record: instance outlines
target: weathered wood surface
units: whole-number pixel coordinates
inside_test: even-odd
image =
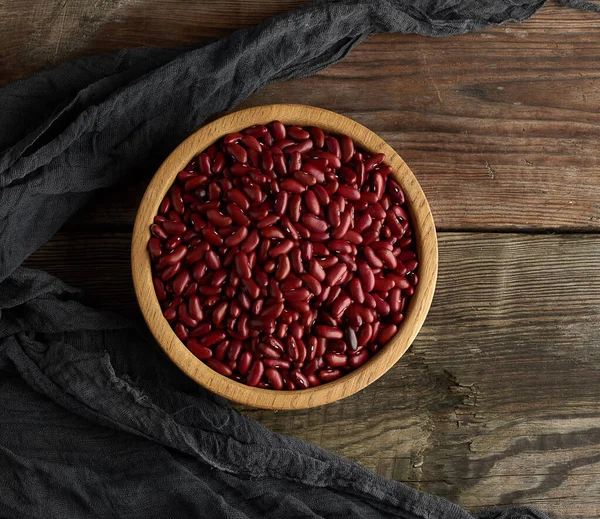
[[[600,15],[567,9],[551,4],[522,25],[510,24],[483,32],[451,38],[434,39],[407,35],[379,35],[358,46],[346,59],[313,77],[271,85],[251,97],[243,106],[276,103],[303,103],[330,109],[356,119],[386,139],[403,157],[419,179],[430,201],[439,230],[539,230],[600,231],[600,73],[598,66],[600,43]],[[216,1],[191,3],[175,0],[89,3],[79,0],[66,3],[10,0],[0,10],[8,13],[2,35],[3,55],[0,76],[5,81],[69,57],[143,44],[172,45],[194,42],[200,37],[220,35],[301,3],[297,1],[270,2]],[[119,196],[105,196],[77,219],[79,226],[108,222],[130,226],[146,182],[142,182]],[[38,6],[22,18],[14,13],[26,12],[24,5]]]
[[[497,504],[530,503],[560,518],[588,518],[600,516],[600,324],[600,235],[508,234],[515,231],[600,233],[600,95],[598,61],[600,53],[600,16],[548,5],[530,21],[454,38],[430,39],[416,36],[379,35],[358,46],[345,60],[312,77],[269,86],[251,97],[243,106],[282,102],[311,104],[343,113],[370,127],[397,149],[419,179],[431,203],[438,229],[446,231],[499,231],[503,233],[444,232],[440,233],[440,281],[431,314],[411,350],[386,376],[354,397],[319,409],[292,413],[243,410],[273,429],[301,437],[364,464],[382,474],[447,497],[471,509]],[[0,3],[0,85],[69,58],[141,45],[179,45],[219,36],[305,2],[301,0],[208,0],[190,3],[183,0],[53,0],[6,0]],[[147,179],[101,196],[27,262],[86,290],[91,304],[137,316],[130,274],[130,228]]]
[[[303,438],[363,464],[382,474],[449,498],[471,509],[494,504],[530,503],[564,518],[590,518],[600,515],[600,326],[600,235],[527,235],[480,233],[443,233],[440,237],[440,266],[438,287],[428,319],[408,354],[380,380],[352,397],[321,408],[294,412],[244,411],[274,430]],[[28,265],[44,268],[73,284],[85,288],[94,304],[134,314],[136,306],[130,278],[128,234],[62,233],[30,258]]]

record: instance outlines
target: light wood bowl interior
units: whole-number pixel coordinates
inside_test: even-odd
[[[436,283],[438,264],[438,254],[436,232],[429,205],[421,188],[414,175],[399,155],[377,135],[353,120],[330,111],[309,106],[284,104],[263,106],[231,113],[199,129],[178,146],[158,169],[146,191],[137,214],[132,238],[132,272],[136,296],[145,320],[156,340],[170,358],[181,370],[198,383],[227,399],[250,406],[272,409],[299,409],[323,405],[351,395],[375,381],[393,366],[407,350],[421,328],[430,307]],[[149,229],[161,201],[173,183],[177,174],[192,158],[225,135],[258,124],[266,124],[277,119],[286,124],[320,127],[328,133],[349,135],[358,146],[372,153],[385,153],[386,161],[393,169],[392,175],[404,190],[415,238],[419,264],[418,270],[419,282],[405,312],[405,318],[395,336],[365,365],[333,382],[309,389],[293,391],[279,391],[250,387],[231,380],[215,372],[194,356],[178,338],[164,317],[153,288],[150,260],[146,247],[151,235]]]

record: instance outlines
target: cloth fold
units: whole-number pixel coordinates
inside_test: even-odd
[[[0,516],[17,518],[142,517],[388,517],[440,519],[501,518],[546,518],[544,514],[522,507],[487,510],[471,515],[453,504],[382,477],[306,442],[271,432],[188,380],[166,358],[143,327],[113,313],[91,309],[81,302],[81,292],[43,272],[20,267],[25,258],[44,243],[99,190],[113,186],[125,178],[148,176],[179,142],[211,115],[231,108],[267,83],[313,74],[344,57],[353,46],[376,32],[402,32],[436,36],[457,34],[508,21],[524,21],[545,2],[518,0],[379,0],[325,0],[285,14],[213,42],[179,49],[135,49],[70,62],[0,89],[0,383]],[[593,4],[576,1],[577,7],[591,9]]]

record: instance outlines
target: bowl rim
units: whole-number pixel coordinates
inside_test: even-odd
[[[144,194],[136,216],[132,238],[131,258],[133,282],[137,300],[145,320],[155,339],[171,360],[187,375],[201,385],[219,395],[235,402],[258,408],[288,410],[320,406],[349,396],[366,387],[387,372],[405,353],[420,330],[431,305],[437,279],[438,263],[438,250],[435,226],[428,202],[416,178],[399,154],[379,136],[364,126],[349,118],[331,111],[311,106],[294,104],[275,104],[254,107],[230,113],[203,126],[188,137],[167,157],[152,178]],[[386,153],[386,163],[392,167],[391,174],[404,190],[419,259],[419,282],[405,310],[405,317],[397,332],[379,352],[364,365],[332,382],[311,388],[295,391],[280,391],[247,386],[217,373],[192,354],[174,332],[164,317],[153,287],[150,262],[146,246],[151,235],[149,229],[160,203],[174,181],[177,174],[193,157],[225,135],[258,124],[266,124],[274,120],[305,126],[316,126],[331,134],[344,134],[350,136],[358,146],[372,153]]]

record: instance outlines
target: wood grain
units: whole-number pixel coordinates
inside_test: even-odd
[[[351,395],[375,381],[394,365],[408,348],[421,328],[429,309],[435,288],[438,263],[437,241],[434,223],[428,203],[415,177],[400,156],[384,141],[371,131],[352,120],[335,113],[309,106],[280,104],[262,106],[235,112],[210,123],[193,134],[176,148],[162,164],[145,192],[137,215],[133,232],[131,255],[134,289],[144,318],[155,339],[174,363],[192,379],[217,394],[233,401],[262,408],[275,409],[299,409],[320,406]],[[385,153],[385,163],[393,169],[391,175],[403,190],[416,242],[419,282],[407,308],[402,323],[394,337],[367,363],[336,381],[300,391],[276,391],[247,386],[220,375],[194,356],[178,338],[162,314],[152,281],[150,259],[147,249],[151,226],[160,204],[180,171],[201,151],[228,134],[238,132],[251,126],[268,124],[275,120],[305,127],[318,127],[331,134],[350,136],[357,146],[373,154]]]
[[[293,412],[243,411],[273,429],[305,439],[353,459],[383,475],[444,496],[471,509],[497,504],[530,503],[565,519],[597,517],[600,513],[599,450],[600,438],[600,235],[532,235],[465,233],[439,234],[440,264],[436,294],[428,318],[410,350],[384,377],[354,396],[322,408]],[[74,285],[84,287],[91,299],[119,312],[136,309],[129,269],[129,234],[89,233],[62,233],[28,260],[29,266],[44,268]]]

